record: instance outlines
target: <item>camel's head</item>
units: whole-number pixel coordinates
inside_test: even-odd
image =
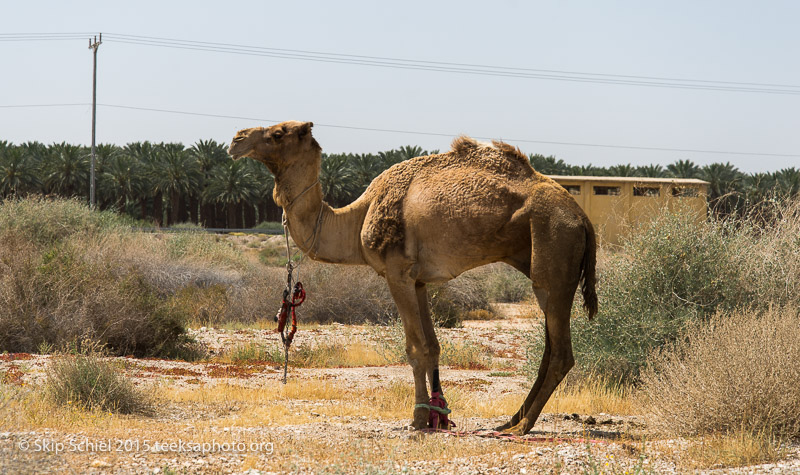
[[[263,163],[274,173],[291,165],[292,161],[310,151],[318,150],[319,146],[311,134],[312,122],[287,121],[270,127],[257,127],[240,130],[234,138],[228,150],[228,154],[235,160],[244,157],[250,157]]]

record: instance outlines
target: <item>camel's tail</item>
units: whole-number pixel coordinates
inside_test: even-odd
[[[588,218],[584,218],[584,225],[586,233],[586,245],[583,258],[582,267],[582,278],[581,291],[583,296],[584,304],[583,305],[587,312],[590,320],[594,317],[598,310],[598,300],[595,287],[596,287],[596,238],[594,228]]]

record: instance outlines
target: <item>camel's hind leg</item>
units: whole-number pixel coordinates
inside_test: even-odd
[[[518,434],[525,434],[532,428],[553,392],[574,364],[570,331],[570,317],[574,295],[578,285],[585,243],[584,229],[563,224],[558,230],[532,224],[532,242],[531,277],[536,297],[545,314],[545,348],[536,381],[522,405],[509,422],[498,429]],[[566,255],[561,250],[565,248],[575,251]]]
[[[545,323],[546,327],[545,334],[549,348],[544,357],[550,356],[548,361],[543,360],[536,383],[517,414],[512,419],[515,424],[504,430],[522,436],[532,429],[542,410],[557,386],[563,379],[574,364],[571,341],[570,328],[570,316],[574,291],[570,292],[560,292],[560,295],[550,295]]]
[[[512,417],[510,421],[496,428],[499,431],[503,431],[517,425],[531,407],[544,382],[550,362],[551,347],[547,325],[545,325],[545,342],[544,351],[536,379],[529,393],[520,408]],[[534,289],[537,300],[543,312],[546,312],[547,292],[542,289]]]

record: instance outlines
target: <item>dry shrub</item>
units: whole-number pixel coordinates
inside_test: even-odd
[[[120,371],[120,367],[112,362],[103,359],[97,354],[88,353],[75,355],[63,355],[54,359],[48,367],[44,384],[45,394],[58,405],[76,407],[128,414],[136,413],[147,414],[152,412],[153,400],[142,390],[135,388],[132,382]]]
[[[93,235],[98,233],[121,229],[128,224],[128,220],[111,212],[102,212],[92,211],[84,203],[77,199],[54,199],[37,196],[24,199],[10,199],[0,202],[0,229],[4,234],[18,236],[36,245],[48,245],[62,240],[77,233]]]
[[[16,352],[33,352],[44,346],[60,348],[87,340],[94,341],[118,354],[157,355],[165,356],[176,354],[181,346],[188,342],[183,325],[184,316],[172,310],[165,300],[159,297],[155,290],[134,273],[117,277],[118,270],[108,262],[101,263],[83,260],[84,253],[78,240],[57,244],[43,252],[31,244],[13,236],[6,236],[0,247],[0,350]]]
[[[800,437],[800,312],[795,308],[773,308],[760,315],[753,312],[742,311],[728,315],[718,314],[706,325],[695,324],[689,327],[685,339],[671,345],[653,358],[651,366],[643,373],[641,394],[644,405],[658,426],[671,433],[692,435],[717,433],[726,434],[745,429],[754,434],[769,434],[779,437]]]
[[[479,268],[474,271],[483,283],[487,299],[492,302],[516,303],[530,300],[532,296],[532,283],[525,275],[508,265],[500,263],[495,263]]]
[[[482,277],[485,271],[481,269],[476,269],[465,273],[455,279],[443,284],[429,285],[430,310],[435,324],[440,327],[449,328],[459,327],[467,312],[477,310],[484,310],[488,312],[493,312],[489,304],[489,300],[485,287],[485,281]]]
[[[383,323],[393,318],[396,313],[395,306],[384,280],[369,267],[322,264],[306,259],[300,266],[298,277],[303,284],[307,295],[305,303],[297,309],[298,318],[305,322],[357,324],[367,322]],[[280,308],[283,292],[286,286],[286,270],[279,267],[260,266],[249,270],[239,285],[232,286],[229,290],[229,303],[224,316],[225,321],[255,322],[265,318],[272,318]]]
[[[631,387],[595,374],[589,375],[574,375],[570,374],[563,383],[558,386],[544,408],[544,412],[592,414],[602,413],[620,415],[629,415],[635,413],[631,392]]]
[[[301,278],[307,291],[307,300],[302,309],[311,320],[319,323],[336,322],[350,324],[369,322],[385,323],[393,318],[397,313],[386,282],[372,269],[366,266],[348,266],[323,264],[307,260],[301,266]]]
[[[470,310],[463,316],[463,320],[482,321],[486,321],[502,319],[504,318],[498,314],[488,310],[482,309],[478,309],[474,310]]]
[[[194,235],[192,239],[195,245],[185,247],[180,256],[176,256],[172,242],[181,237],[175,234],[167,235],[156,235],[121,231],[113,233],[107,233],[96,239],[79,238],[85,260],[93,261],[99,264],[111,262],[119,277],[133,271],[162,295],[168,295],[188,286],[201,287],[223,286],[227,287],[240,284],[243,274],[247,268],[241,257],[231,250],[225,241],[217,241],[216,236],[204,235]],[[209,251],[213,247],[219,248],[217,252]],[[235,253],[230,259],[228,253]],[[197,242],[206,242],[202,246]]]
[[[0,350],[30,352],[43,348],[61,348],[90,340],[117,354],[196,357],[196,352],[185,332],[185,321],[193,314],[177,299],[171,299],[173,293],[185,287],[227,284],[238,279],[236,272],[222,267],[221,260],[235,265],[235,260],[220,258],[210,250],[214,245],[185,245],[183,258],[171,257],[168,240],[129,231],[122,220],[109,213],[92,212],[86,206],[71,200],[30,199],[1,202],[0,207]]]
[[[779,203],[771,203],[767,211],[771,219],[767,224],[760,225],[761,220],[760,216],[753,216],[748,220],[749,225],[745,230],[751,237],[751,244],[743,254],[741,263],[743,276],[742,283],[748,290],[752,301],[764,305],[786,305],[793,304],[800,307],[800,197],[793,202]]]

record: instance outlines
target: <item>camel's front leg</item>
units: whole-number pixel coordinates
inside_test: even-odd
[[[398,272],[394,274],[387,272],[387,282],[404,327],[406,338],[406,350],[409,362],[412,368],[415,385],[415,404],[428,404],[429,398],[426,382],[426,374],[431,367],[434,356],[438,359],[438,352],[432,348],[428,341],[421,316],[414,281]],[[429,418],[429,409],[422,407],[414,408],[412,426],[416,429],[421,429],[427,427]]]
[[[417,281],[416,286],[417,301],[423,329],[429,350],[429,354],[426,360],[428,364],[426,372],[428,381],[430,385],[431,397],[429,404],[449,411],[441,384],[439,374],[439,368],[440,346],[436,336],[433,322],[431,317],[427,291],[425,284]],[[435,428],[450,429],[452,423],[446,415],[440,415],[429,418],[429,423]]]

